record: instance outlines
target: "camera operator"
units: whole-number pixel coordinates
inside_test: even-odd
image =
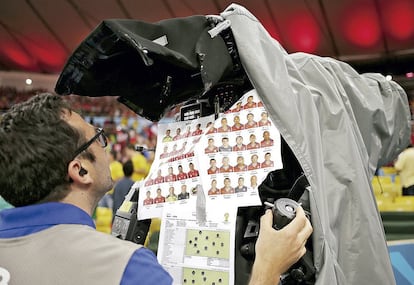
[[[107,142],[103,130],[95,127],[83,120],[61,97],[49,94],[41,94],[13,107],[3,115],[0,124],[0,195],[17,208],[0,211],[0,279],[3,284],[172,284],[172,278],[159,264],[154,254],[149,250],[137,244],[119,239],[107,234],[97,232],[91,216],[98,202],[113,185],[109,169],[109,158],[105,149]],[[272,212],[268,211],[261,219],[261,226],[256,248],[256,259],[252,272],[250,284],[277,284],[280,275],[305,253],[305,242],[313,230],[300,207],[295,219],[279,232],[272,228],[273,220]]]

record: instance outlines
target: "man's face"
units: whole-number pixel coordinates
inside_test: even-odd
[[[96,156],[96,161],[92,162],[86,159],[78,157],[74,158],[80,161],[83,167],[87,170],[89,175],[93,178],[93,188],[96,189],[98,195],[102,196],[113,187],[114,182],[112,181],[109,165],[110,163],[108,154],[96,139],[88,148],[88,151],[92,152]],[[77,129],[84,134],[86,140],[90,139],[96,135],[96,130],[94,126],[86,122],[79,114],[75,112],[71,112],[70,114],[66,114],[65,118],[69,125]]]
[[[254,184],[254,186],[257,182],[257,177],[256,176],[252,176],[251,179],[251,184]]]
[[[229,163],[229,158],[227,157],[223,157],[222,162],[223,165],[228,165]]]

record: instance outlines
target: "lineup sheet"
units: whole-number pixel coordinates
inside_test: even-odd
[[[162,217],[158,250],[158,260],[174,278],[174,284],[234,284],[235,224],[238,206],[253,206],[261,204],[257,186],[266,178],[270,171],[283,168],[281,156],[281,145],[279,132],[269,117],[255,90],[251,90],[245,94],[225,113],[214,119],[214,115],[189,121],[159,124],[157,146],[155,158],[148,176],[141,183],[139,195],[138,219]],[[200,219],[198,207],[203,204],[204,216]]]
[[[237,207],[233,206],[228,207],[224,207],[208,213],[205,222],[198,222],[195,212],[186,207],[182,207],[178,204],[167,204],[164,208],[160,233],[160,241],[158,249],[158,259],[160,263],[170,274],[173,278],[173,285],[200,284],[206,284],[229,285],[234,284],[234,258],[235,224],[237,213]]]
[[[143,182],[139,194],[138,219],[161,217],[165,204],[178,203],[184,207],[197,197],[197,186],[201,184],[207,203],[207,210],[217,208],[216,202],[220,204],[231,202],[239,206],[248,206],[261,205],[257,187],[266,177],[269,172],[283,167],[282,163],[280,145],[280,134],[269,117],[256,91],[253,89],[242,96],[226,113],[222,114],[215,120],[214,115],[189,121],[158,124],[158,137],[155,158],[149,174]]]

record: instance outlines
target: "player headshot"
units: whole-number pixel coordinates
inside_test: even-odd
[[[159,187],[157,190],[157,195],[154,199],[154,202],[155,204],[160,203],[164,203],[165,201],[165,197],[163,196],[162,195],[161,189]]]
[[[197,136],[202,134],[201,125],[202,124],[198,123],[195,128],[196,129],[192,132],[192,136]]]
[[[178,195],[178,200],[190,199],[189,198],[189,193],[187,191],[187,186],[188,185],[184,184],[182,185],[181,186],[181,191]]]
[[[232,194],[234,193],[234,189],[231,185],[231,181],[230,178],[226,177],[224,180],[224,186],[221,190],[221,194]]]
[[[229,144],[229,138],[227,137],[223,137],[222,140],[222,144],[223,145],[219,146],[219,152],[223,152],[232,151],[232,147]]]
[[[171,130],[169,129],[167,129],[165,135],[162,140],[162,142],[169,142],[173,140],[172,136],[171,135]]]
[[[219,173],[219,169],[216,164],[216,160],[213,158],[211,159],[210,160],[210,166],[207,171],[209,175],[214,174],[215,174]]]
[[[211,187],[208,192],[208,195],[217,195],[221,194],[221,192],[219,188],[217,188],[217,183],[216,179],[212,179],[214,180],[211,180]]]
[[[252,95],[251,95],[249,96],[248,96],[246,104],[242,107],[245,109],[253,108],[257,107],[257,103],[252,100],[254,99]]]
[[[254,128],[258,126],[257,122],[254,119],[254,114],[252,113],[248,113],[246,117],[247,117],[247,121],[245,125],[245,129]]]
[[[222,160],[222,165],[219,169],[219,172],[222,173],[233,172],[233,168],[230,164],[229,161],[229,157],[223,157]]]
[[[243,177],[239,177],[238,179],[238,183],[234,190],[235,190],[235,193],[243,192],[247,192],[247,186],[244,185],[244,179]]]
[[[230,126],[228,125],[227,118],[223,117],[221,120],[221,125],[217,130],[217,132],[221,133],[222,132],[230,132],[231,130]]]
[[[248,170],[255,170],[261,168],[261,164],[258,161],[258,156],[257,154],[253,154],[251,157],[251,162],[248,166]]]
[[[169,193],[166,198],[166,201],[169,202],[177,201],[177,198],[178,200],[176,193],[175,195],[175,190],[173,186],[172,186],[170,187],[169,188]]]
[[[240,101],[238,101],[235,105],[233,109],[231,109],[231,111],[232,113],[239,112],[243,109],[242,102]]]
[[[244,157],[242,156],[238,156],[237,159],[237,164],[233,167],[233,171],[236,172],[247,171],[247,166],[244,162]]]
[[[146,193],[146,197],[143,202],[143,205],[149,205],[154,203],[154,199],[152,198],[151,197],[151,192],[148,190]]]
[[[233,147],[232,150],[235,151],[243,151],[247,149],[246,145],[244,144],[243,143],[243,137],[241,136],[237,136],[236,139],[236,143]]]
[[[199,171],[195,169],[194,165],[191,161],[189,164],[189,168],[188,177],[191,178],[199,176]]]
[[[178,140],[182,138],[181,132],[181,128],[177,128],[176,131],[176,133],[174,137],[173,138],[174,141]]]
[[[159,169],[158,168],[157,175],[154,179],[154,184],[156,184],[163,183],[164,181],[164,177],[162,175],[162,171],[163,170]]]
[[[187,172],[186,174],[183,170],[183,169],[182,165],[178,165],[178,169],[177,180],[183,180],[188,178]]]
[[[165,182],[172,182],[177,180],[177,178],[175,174],[173,172],[173,167],[171,166],[169,167],[168,168],[168,174],[165,176],[164,181]]]
[[[257,177],[256,175],[252,175],[250,178],[250,187],[254,188],[253,189],[257,188],[258,184],[257,186]]]
[[[261,118],[258,123],[260,127],[261,126],[270,126],[271,124],[271,123],[268,118],[268,113],[264,111],[264,112],[261,113]]]
[[[265,155],[264,160],[261,165],[261,168],[272,167],[274,166],[274,162],[271,159],[271,153],[269,152],[268,151]]]
[[[234,115],[233,122],[233,126],[231,128],[232,131],[239,131],[244,129],[244,125],[240,123],[240,118],[237,114],[235,117]]]
[[[205,149],[205,153],[214,153],[219,151],[219,149],[215,144],[214,138],[209,138],[208,141],[208,145]]]
[[[208,122],[206,126],[206,134],[210,134],[218,132],[217,131],[217,130],[214,126],[213,122]]]
[[[272,138],[271,140],[270,133],[269,131],[264,131],[263,134],[263,139],[260,144],[261,147],[266,147],[273,146],[274,142]]]
[[[248,150],[260,148],[260,144],[257,142],[256,141],[256,136],[255,134],[251,134],[249,138],[249,142],[246,147],[247,149]]]

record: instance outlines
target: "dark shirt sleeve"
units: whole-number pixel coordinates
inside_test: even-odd
[[[140,248],[134,252],[129,261],[126,267],[121,280],[120,285],[134,285],[138,284],[143,285],[149,284],[166,285],[171,285],[173,280],[169,274],[158,262],[156,257],[153,252],[148,249],[144,248]]]

